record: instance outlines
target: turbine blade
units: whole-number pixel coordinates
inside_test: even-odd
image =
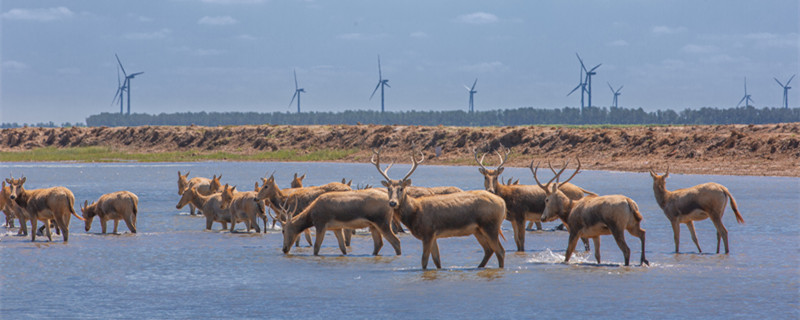
[[[470,91],[472,90],[468,87],[469,86],[463,85],[466,90]]]
[[[290,100],[289,106],[291,106],[294,100],[298,95],[299,94],[298,91],[295,91],[295,93],[292,97],[291,102]]]
[[[579,61],[581,65],[582,70],[585,71],[586,71],[585,65],[584,64],[578,53],[576,51],[576,55],[579,60]]]
[[[391,88],[391,86],[387,83],[389,82],[384,82],[384,85],[387,87]]]
[[[568,96],[570,95],[578,89],[582,87],[583,83],[581,83],[577,85],[574,89],[570,91],[567,95]]]
[[[607,82],[607,83],[609,87],[613,94],[614,90],[612,86],[611,86],[610,82]]]
[[[789,84],[793,79],[795,76],[796,75],[792,75],[792,77],[790,77],[790,78],[787,82],[786,86],[789,86]]]
[[[125,75],[127,78],[127,75],[124,68],[121,63],[120,59],[119,59],[117,54],[115,53],[116,60],[117,60],[119,65],[122,70],[124,76]]]
[[[618,88],[616,92],[618,93],[624,86],[620,86],[619,89]]]
[[[744,100],[745,101],[746,98],[747,100],[747,96],[744,96],[739,102],[737,105],[738,108]]]
[[[297,90],[299,86],[298,85],[296,73],[296,70],[293,70],[294,74],[295,85],[296,89]]]
[[[475,87],[477,82],[477,78],[476,78],[470,90],[471,91],[473,91]]]
[[[369,99],[371,100],[374,95],[380,86],[381,86],[382,82],[378,82],[378,84],[376,86]]]
[[[380,60],[380,55],[378,55],[378,60],[379,76],[379,81],[383,80],[382,79],[381,65]]]
[[[600,64],[597,65],[590,70],[589,72],[591,72],[595,70],[602,65]]]

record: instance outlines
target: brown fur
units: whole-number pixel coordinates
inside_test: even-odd
[[[64,187],[56,187],[40,189],[25,190],[23,185],[26,181],[25,177],[18,179],[6,179],[10,186],[11,191],[10,200],[14,200],[27,214],[31,222],[32,232],[30,233],[33,241],[35,242],[37,222],[42,221],[49,227],[51,219],[55,221],[56,225],[61,231],[63,235],[64,242],[68,242],[70,215],[71,214],[81,220],[85,220],[74,211],[74,195],[70,190]],[[52,242],[50,228],[45,228],[48,239]]]
[[[178,194],[182,196],[185,191],[194,187],[203,195],[210,195],[221,190],[222,186],[220,180],[222,176],[221,174],[218,178],[215,174],[211,179],[200,177],[196,177],[188,179],[189,172],[182,176],[179,170],[178,173]],[[203,213],[201,212],[196,212],[196,207],[190,203],[190,214],[193,215]]]
[[[223,230],[227,229],[227,225],[230,220],[230,213],[228,209],[221,209],[222,197],[222,193],[218,192],[210,195],[204,195],[199,193],[196,188],[193,188],[185,191],[175,209],[180,209],[189,203],[193,204],[196,208],[200,208],[203,214],[206,218],[206,230],[211,230],[212,228],[213,222],[221,223]]]
[[[236,222],[245,222],[247,232],[250,232],[251,228],[255,229],[256,233],[260,233],[261,229],[258,224],[257,220],[260,216],[264,221],[264,226],[266,229],[266,215],[264,206],[264,202],[257,199],[257,193],[253,191],[241,192],[236,192],[235,187],[229,188],[226,183],[221,195],[222,196],[221,209],[229,209],[231,220],[230,231],[234,233]]]
[[[304,173],[303,175],[298,177],[297,173],[294,173],[294,177],[290,184],[291,188],[302,188],[303,186],[302,180],[304,179],[306,175]]]
[[[674,236],[675,252],[679,253],[680,223],[685,223],[689,229],[693,241],[696,245],[698,252],[702,252],[694,228],[694,222],[710,218],[717,230],[717,253],[720,253],[720,239],[722,239],[725,247],[725,253],[729,254],[728,239],[728,232],[722,222],[722,217],[725,211],[726,203],[729,199],[738,223],[745,223],[737,208],[737,204],[727,188],[717,183],[705,183],[688,188],[671,191],[666,189],[665,181],[669,174],[668,168],[666,173],[660,176],[650,169],[650,174],[653,179],[653,187],[656,200],[671,224]]]
[[[133,193],[126,191],[120,191],[103,195],[97,201],[89,205],[87,200],[81,208],[83,218],[85,219],[85,231],[89,233],[92,223],[92,221],[95,216],[99,217],[102,233],[105,234],[107,229],[106,224],[107,220],[114,220],[114,226],[113,233],[117,234],[118,228],[119,220],[123,220],[126,224],[129,230],[133,233],[137,233],[136,225],[138,213],[138,197]]]

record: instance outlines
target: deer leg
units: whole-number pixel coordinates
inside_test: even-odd
[[[345,229],[344,234],[346,247],[347,245],[348,247],[351,245],[351,241],[354,230],[349,229]],[[374,253],[375,256],[378,253]]]
[[[568,242],[568,246],[566,250],[564,263],[568,263],[574,250],[577,245],[577,242],[579,238],[577,232],[570,230],[570,233]]]
[[[27,219],[25,219],[18,211],[18,218],[20,226],[20,231],[19,229],[18,235],[22,234],[20,235],[26,236],[28,235],[27,226]],[[36,229],[32,230],[35,231],[35,230]]]
[[[613,225],[608,225],[609,228],[614,238],[622,252],[624,256],[625,266],[629,266],[630,258],[630,249],[626,243],[624,235],[624,230],[621,229]]]
[[[373,253],[374,256],[377,256],[383,245],[383,242],[381,233],[378,229],[371,226],[369,228],[373,241],[374,246]],[[347,233],[350,233],[350,230],[347,230]]]
[[[641,250],[640,265],[649,265],[649,261],[645,258],[645,230],[641,228],[639,224],[638,223],[633,227],[628,229],[629,233],[639,238],[641,242]]]
[[[254,228],[256,232],[257,233],[261,233],[261,229],[258,223],[258,217],[254,215],[251,219],[251,224]]]
[[[596,236],[591,239],[593,240],[595,247],[595,257],[597,261],[598,264],[601,264],[600,244],[600,240],[599,236]],[[586,238],[581,238],[584,239]]]
[[[686,224],[689,231],[690,231],[691,237],[694,243],[695,243],[698,250],[698,252],[702,253],[702,251],[699,245],[698,239],[697,238],[693,221],[688,221]]]
[[[525,231],[533,231],[532,226],[533,228],[533,221],[528,221],[527,225],[525,229],[527,230]]]
[[[494,252],[489,244],[489,239],[487,239],[486,235],[479,230],[474,233],[475,237],[484,250],[484,256],[481,262],[478,266],[478,268],[484,268],[486,264],[491,257]]]
[[[118,228],[119,220],[117,219],[113,219],[113,224],[114,228],[113,230],[113,234],[117,234],[118,232]]]
[[[311,237],[310,230],[306,229],[304,233],[305,233],[305,237],[307,242],[308,242],[309,246],[312,246],[312,242]],[[296,245],[297,246],[299,246],[299,238]]]
[[[728,234],[727,230],[723,224],[721,220],[721,217],[715,217],[717,218],[712,218],[712,222],[713,222],[717,230],[717,235],[718,239],[717,246],[717,253],[719,254],[720,247],[719,246],[719,242],[720,236],[722,240],[725,248],[725,254],[729,254],[728,239]]]
[[[583,242],[585,248],[585,252],[589,252],[590,251],[590,247],[588,239],[584,237],[581,237],[581,241]]]
[[[512,221],[512,225],[514,229],[515,243],[516,241],[517,247],[517,251],[520,252],[524,252],[525,231],[524,230],[524,220],[520,220],[518,221]]]
[[[670,221],[672,226],[674,239],[675,249],[675,254],[679,253],[680,234],[680,230],[678,220],[673,220],[675,221]]]
[[[34,242],[36,237],[37,229],[38,219],[34,218],[30,220],[31,222],[31,234],[32,240],[30,241]]]
[[[542,222],[540,221],[535,221],[535,224],[538,231],[541,231],[542,229]]]
[[[223,230],[229,229],[227,227],[227,222],[223,221],[222,223],[221,221],[222,227]]]
[[[107,230],[107,220],[101,217],[100,220],[100,222],[102,234],[105,234]]]
[[[268,228],[267,227],[268,221],[268,217],[266,215],[262,216],[262,217],[264,224],[264,228],[263,233],[267,233]]]
[[[189,203],[190,215],[195,215],[195,208],[193,204]]]
[[[430,255],[433,239],[429,238],[425,238],[424,240],[423,238],[423,246],[422,261],[421,259],[422,265],[422,269],[425,270],[427,269],[428,259]]]
[[[132,221],[132,219],[131,215],[127,215],[124,217],[124,221],[126,224],[131,233],[136,233],[136,229],[134,221]]]
[[[433,261],[437,269],[442,269],[441,265],[439,251],[438,244],[436,239],[435,238],[432,242],[431,251]]]
[[[315,237],[314,250],[314,256],[318,256],[325,234],[326,228],[323,226],[317,226],[315,229],[316,239]]]
[[[69,234],[68,225],[66,221],[63,221],[66,219],[61,218],[60,219],[58,215],[56,215],[55,223],[57,228],[62,229],[63,239],[64,242],[68,242]],[[66,215],[67,218],[70,215]]]
[[[48,241],[51,242],[52,242],[52,234],[50,224],[51,224],[51,220],[45,220],[44,225],[46,233],[47,238],[48,236]]]
[[[344,239],[343,229],[336,229],[331,231],[333,232],[337,240],[337,242],[341,251],[343,255],[346,255],[347,253],[345,244]]]
[[[211,230],[213,225],[213,217],[209,215],[206,215],[206,230]]]
[[[386,239],[395,250],[397,256],[401,255],[401,248],[400,241],[393,231],[391,224],[391,219],[385,223],[377,226],[374,230],[377,230],[380,234],[382,236]],[[372,227],[370,230],[374,235],[374,232]]]

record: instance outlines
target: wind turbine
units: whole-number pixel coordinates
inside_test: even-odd
[[[788,110],[788,90],[792,88],[790,87],[789,86],[790,82],[792,81],[795,76],[796,75],[792,75],[786,83],[786,85],[782,84],[777,78],[774,78],[777,83],[783,88],[783,100],[784,108]]]
[[[595,70],[601,66],[601,63],[595,66],[589,70],[586,69],[584,63],[576,51],[576,55],[581,63],[581,67],[584,72],[585,76],[584,86],[588,97],[588,107],[592,107],[592,100],[591,102],[592,92],[591,86],[592,80],[592,76],[596,74]]]
[[[464,86],[468,91],[470,96],[469,97],[469,113],[473,113],[474,111],[474,94],[478,91],[474,90],[477,82],[477,78],[476,78],[471,88],[464,85]]]
[[[581,60],[581,67],[579,71],[580,72],[579,77],[579,83],[573,90],[569,92],[567,96],[571,95],[575,91],[580,88],[581,90],[581,113],[582,113],[584,106],[584,101],[586,90],[586,84],[584,81],[583,71],[584,71],[583,65]]]
[[[120,103],[120,114],[124,114],[123,109],[124,100],[123,102],[124,95],[124,92],[128,91],[126,86],[127,82],[124,83],[120,80],[119,67],[117,68],[118,78],[118,88],[113,99],[111,105],[115,104],[118,99]]]
[[[128,75],[125,70],[117,54],[115,52],[115,56],[118,62],[119,66],[122,71],[124,76],[125,76],[125,80],[123,86],[125,91],[127,91],[127,114],[130,115],[130,101],[131,87],[130,80],[134,78],[134,77],[138,75],[143,74],[143,72],[139,72]],[[122,103],[121,101],[121,105],[122,107]]]
[[[300,111],[300,94],[305,92],[304,88],[299,88],[296,75],[296,70],[294,70],[295,90],[295,92],[289,105],[290,107],[293,101],[294,101],[295,97],[297,98],[297,112],[299,115]]]
[[[378,61],[379,77],[379,81],[370,97],[370,101],[374,95],[379,87],[380,87],[381,91],[381,113],[385,112],[384,111],[384,86],[387,87],[391,88],[388,84],[389,79],[383,79],[382,77],[380,61],[380,55],[378,55]]]
[[[624,87],[622,86],[621,86],[616,90],[615,91],[609,82],[608,85],[610,89],[613,94],[613,100],[612,104],[613,104],[615,108],[618,108],[618,96],[621,95],[620,90]]]
[[[737,105],[737,109],[741,104],[743,102],[745,102],[745,107],[746,107],[751,104],[749,103],[751,102],[755,102],[751,99],[751,95],[747,94],[746,79],[746,77],[745,76],[744,83],[744,95]]]

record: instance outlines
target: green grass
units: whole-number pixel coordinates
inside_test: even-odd
[[[333,161],[343,159],[358,151],[357,149],[333,150],[317,150],[306,153],[301,153],[295,150],[268,151],[251,154],[241,154],[225,152],[212,152],[190,151],[143,153],[128,153],[113,150],[107,147],[88,147],[60,148],[49,147],[17,152],[0,152],[0,162],[49,162],[66,161],[89,162],[117,162],[124,161],[147,162],[182,162],[205,161]]]

